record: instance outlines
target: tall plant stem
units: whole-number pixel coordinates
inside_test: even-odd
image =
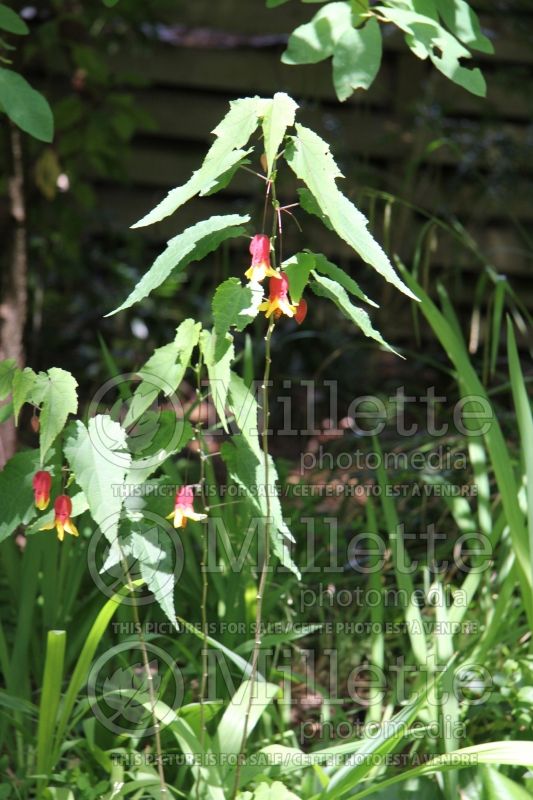
[[[268,385],[269,385],[271,362],[271,341],[275,323],[271,316],[265,340],[265,364],[263,380],[261,388],[263,412],[262,439],[262,446],[264,466],[264,478],[266,502],[266,517],[264,521],[263,557],[256,600],[255,631],[254,647],[252,653],[250,676],[250,692],[245,715],[243,733],[236,766],[235,779],[231,800],[235,800],[238,790],[242,765],[248,732],[249,722],[254,696],[254,687],[257,677],[259,656],[262,642],[261,638],[263,602],[268,576],[270,556],[270,525],[271,507],[269,485],[269,451],[268,447],[269,401]]]
[[[139,645],[142,653],[143,667],[147,683],[151,714],[153,723],[158,775],[159,779],[161,796],[165,797],[168,795],[163,766],[163,757],[160,733],[160,725],[155,711],[156,705],[156,699],[153,684],[153,676],[151,672],[146,643],[142,629],[138,607],[134,592],[135,587],[129,570],[126,558],[119,543],[121,554],[122,565],[126,579],[131,589],[132,612],[139,639]]]

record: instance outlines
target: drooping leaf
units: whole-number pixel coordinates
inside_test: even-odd
[[[124,427],[129,428],[152,404],[160,393],[168,397],[177,390],[183,379],[190,362],[192,353],[199,340],[201,323],[197,323],[192,319],[188,318],[178,326],[174,341],[155,350],[152,356],[138,372],[142,382],[135,391],[130,403],[124,422]]]
[[[380,68],[382,55],[382,43],[380,26],[375,18],[371,18],[362,28],[348,28],[335,44],[332,64],[333,68],[333,81],[338,100],[343,101],[347,99],[358,89],[368,89],[373,82]]]
[[[297,27],[290,35],[287,48],[282,56],[282,63],[293,65],[318,63],[334,54],[336,44],[346,31],[352,27],[352,12],[349,2],[330,2],[317,12],[310,22]]]
[[[230,369],[234,356],[234,348],[232,335],[227,334],[222,339],[213,331],[202,330],[200,337],[200,345],[207,369],[210,387],[210,393],[218,415],[226,432],[228,431],[228,424],[225,412],[230,382]]]
[[[333,226],[331,222],[323,212],[311,192],[306,187],[300,187],[297,191],[301,208],[309,214],[318,217],[327,229],[333,230]]]
[[[270,177],[274,168],[276,156],[284,138],[288,127],[291,127],[294,123],[296,111],[298,107],[294,100],[289,96],[282,92],[277,92],[274,96],[264,115],[262,125],[264,137],[264,142],[265,152],[268,168],[268,177]]]
[[[70,373],[62,369],[53,367],[47,373],[39,372],[32,389],[30,398],[33,403],[41,407],[39,432],[40,438],[41,463],[44,463],[46,455],[56,438],[63,429],[69,415],[76,413],[78,405],[76,388],[78,384]]]
[[[12,391],[12,386],[14,377],[18,369],[15,359],[8,359],[0,362],[0,401],[6,399]]]
[[[172,538],[163,530],[155,526],[141,531],[133,530],[131,537],[131,554],[139,563],[141,575],[148,588],[152,592],[160,606],[172,625],[177,627],[174,600],[175,572],[176,566],[173,559],[174,551]]]
[[[37,139],[46,142],[52,142],[54,133],[54,124],[52,112],[47,101],[41,93],[33,89],[23,77],[14,71],[0,67],[0,104],[7,115],[20,129]]]
[[[22,523],[28,523],[36,514],[32,484],[33,475],[39,467],[39,452],[35,450],[17,452],[7,463],[0,473],[0,495],[1,501],[0,542],[6,538]]]
[[[315,272],[313,275],[314,280],[310,285],[313,292],[319,296],[325,297],[332,301],[336,305],[346,318],[353,322],[363,333],[366,336],[373,339],[381,344],[387,349],[395,352],[391,346],[386,343],[379,332],[374,329],[366,311],[353,305],[349,297],[343,287],[337,282]]]
[[[257,458],[261,458],[261,448],[259,443],[258,426],[258,404],[254,393],[251,388],[247,386],[243,379],[232,370],[230,376],[230,382],[228,402],[236,423],[241,434],[246,440],[249,447],[253,452]]]
[[[13,10],[4,4],[0,4],[0,29],[12,34],[19,35],[27,35],[29,32],[29,28],[21,17]]]
[[[475,12],[468,2],[464,0],[435,0],[439,13],[445,24],[450,30],[462,43],[471,48],[485,53],[492,54],[494,50],[493,44],[487,36],[482,32],[478,18]]]
[[[249,286],[243,286],[238,278],[231,277],[218,286],[212,301],[212,310],[215,330],[218,337],[217,341],[223,344],[222,351],[216,354],[219,356],[223,355],[225,335],[232,326],[241,331],[255,318],[250,314],[244,312],[252,306],[252,292]]]
[[[310,273],[315,265],[315,259],[313,254],[305,252],[301,252],[294,255],[283,263],[282,268],[287,275],[289,282],[290,296],[293,303],[298,303],[308,282]]]
[[[22,407],[29,398],[37,381],[37,375],[31,368],[27,367],[23,370],[19,370],[14,374],[12,387],[13,397],[13,405],[15,420],[16,425],[17,423],[19,414]]]
[[[88,428],[79,420],[67,439],[64,449],[65,455],[75,476],[76,481],[83,491],[87,500],[92,517],[108,541],[112,544],[116,539],[120,513],[124,498],[122,490],[125,478],[131,464],[131,457],[126,448],[126,433],[119,423],[114,421],[108,415],[98,415],[89,420]]]
[[[234,238],[245,234],[245,229],[241,226],[250,220],[248,215],[226,215],[211,217],[188,228],[180,234],[168,241],[166,249],[158,257],[125,301],[121,305],[105,316],[110,316],[130,307],[137,302],[145,298],[168,278],[173,271],[180,272],[190,263],[202,260],[206,255],[214,250],[224,241],[230,238]]]
[[[208,194],[217,180],[247,155],[249,151],[243,149],[256,129],[269,101],[256,97],[239,99],[230,103],[230,111],[213,131],[217,138],[208,152],[202,165],[186,184],[170,191],[164,200],[132,227],[137,228],[157,222],[170,215],[191,198],[198,194]]]
[[[371,300],[360,288],[354,279],[343,270],[334,264],[328,261],[323,254],[312,254],[314,258],[314,268],[320,273],[327,276],[341,285],[345,289],[356,297],[372,306],[377,308],[378,304]]]
[[[301,125],[296,123],[297,135],[291,139],[292,146],[286,148],[285,158],[295,173],[308,187],[321,210],[330,221],[337,234],[353,248],[363,260],[369,264],[386,279],[407,295],[415,299],[414,295],[396,274],[387,256],[368,230],[368,221],[360,211],[341,193],[336,184],[336,179],[342,176],[330,152],[329,146],[317,134]]]

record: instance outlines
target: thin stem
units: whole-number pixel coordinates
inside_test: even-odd
[[[235,779],[231,800],[235,800],[238,791],[241,771],[254,695],[254,687],[257,677],[259,655],[261,648],[262,618],[263,602],[267,581],[270,557],[270,527],[271,507],[269,485],[269,464],[268,431],[270,413],[268,388],[270,376],[271,360],[271,339],[275,324],[273,316],[269,321],[269,325],[265,339],[265,364],[263,382],[261,387],[263,411],[262,444],[264,466],[266,505],[266,515],[264,527],[263,552],[263,558],[256,601],[255,632],[254,646],[252,654],[250,677],[250,692],[244,722],[243,734],[236,766]]]
[[[160,792],[163,797],[168,795],[163,766],[163,757],[160,733],[160,725],[155,712],[156,700],[153,684],[153,676],[151,672],[146,644],[141,624],[140,617],[134,591],[134,584],[130,574],[126,558],[118,541],[118,544],[121,554],[122,565],[126,579],[131,589],[132,611],[136,629],[139,634],[139,643],[142,654],[143,666],[147,683],[151,713],[153,723],[158,773],[160,786]]]

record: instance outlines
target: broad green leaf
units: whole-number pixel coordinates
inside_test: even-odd
[[[200,337],[200,345],[207,369],[210,387],[211,396],[218,415],[225,431],[228,432],[228,424],[225,412],[229,388],[231,372],[230,368],[234,358],[234,351],[233,338],[228,334],[220,340],[215,331],[202,330]]]
[[[0,524],[0,542],[6,538],[22,523],[28,523],[37,513],[34,503],[34,496],[32,486],[33,475],[39,469],[39,454],[37,450],[29,450],[17,453],[7,462],[4,468],[0,473],[0,496],[2,505]]]
[[[37,381],[37,375],[31,368],[27,367],[24,370],[20,370],[16,372],[13,378],[12,393],[13,391],[13,405],[15,420],[16,425],[20,411],[24,404],[29,398]]]
[[[491,54],[495,51],[492,42],[482,33],[478,17],[473,9],[465,0],[435,0],[440,15],[446,25],[457,38],[467,46],[482,52]]]
[[[337,234],[353,248],[363,260],[372,266],[386,279],[411,298],[416,299],[414,295],[396,274],[387,256],[367,229],[368,221],[360,211],[341,193],[336,184],[336,179],[342,176],[330,152],[329,146],[314,132],[300,124],[296,124],[297,135],[291,139],[292,146],[286,148],[285,158],[299,179],[303,181],[310,190],[322,212],[330,221]]]
[[[131,399],[129,407],[123,424],[125,428],[129,428],[152,404],[160,393],[168,397],[179,388],[190,362],[193,350],[199,341],[201,323],[197,323],[192,319],[188,318],[178,326],[174,341],[155,350],[152,356],[138,372],[142,380]]]
[[[436,68],[452,81],[478,96],[486,96],[486,83],[479,68],[468,69],[461,64],[461,59],[471,58],[471,53],[458,40],[435,21],[427,17],[405,9],[382,6],[377,8],[397,25],[402,30],[408,35],[406,40],[411,49],[417,57],[424,59],[429,57]]]
[[[260,783],[255,790],[253,794],[253,800],[301,800],[298,796],[288,789],[284,784],[279,781],[274,781],[271,783]]]
[[[352,27],[352,11],[349,2],[330,2],[317,12],[310,22],[297,27],[290,35],[287,48],[282,56],[282,62],[289,65],[308,64],[316,63],[333,55],[336,44],[346,31]]]
[[[375,18],[371,18],[362,28],[348,28],[336,43],[333,56],[333,81],[338,100],[343,101],[349,98],[356,89],[368,89],[373,82],[380,68],[382,55],[382,43],[380,26]]]
[[[59,434],[63,430],[69,414],[76,413],[78,405],[76,388],[78,384],[70,373],[62,369],[53,367],[47,373],[39,372],[32,389],[30,400],[41,407],[39,423],[41,463],[44,463],[48,451]]]
[[[131,536],[131,555],[139,562],[141,575],[148,588],[152,592],[164,613],[172,624],[177,628],[174,602],[175,566],[173,558],[174,548],[172,539],[165,533],[161,533],[156,525],[143,531],[134,530]]]
[[[353,322],[356,326],[360,328],[364,335],[375,340],[392,352],[398,354],[383,338],[379,332],[375,330],[366,311],[352,304],[349,297],[343,287],[337,282],[315,272],[313,272],[313,280],[310,285],[311,289],[316,295],[324,297],[330,300],[336,305],[346,318]]]
[[[126,484],[141,484],[155,472],[169,457],[178,453],[190,442],[194,435],[193,428],[189,420],[177,419],[175,410],[164,410],[155,414],[156,418],[154,422],[155,432],[149,443],[142,447],[141,457],[134,458],[126,478]]]
[[[120,513],[124,498],[121,491],[126,475],[131,463],[131,456],[126,449],[126,433],[119,423],[104,415],[99,415],[89,420],[88,429],[81,421],[77,422],[64,447],[65,455],[75,476],[76,482],[84,492],[92,517],[110,544],[116,540]]]
[[[235,756],[239,753],[244,732],[246,712],[250,702],[250,695],[252,700],[247,729],[247,737],[250,736],[265,710],[268,706],[280,692],[280,686],[262,681],[252,681],[246,680],[241,684],[232,698],[219,723],[216,734],[216,742],[219,753],[224,754],[226,770],[229,762],[228,756]]]
[[[360,288],[354,279],[343,270],[334,264],[328,261],[324,255],[320,254],[311,254],[314,258],[314,268],[321,274],[325,275],[338,283],[345,289],[356,297],[372,306],[377,308],[378,304],[371,300]]]
[[[191,198],[198,194],[208,194],[217,180],[247,155],[249,151],[243,149],[258,126],[260,119],[268,105],[269,101],[257,97],[240,99],[230,103],[230,111],[213,131],[217,138],[209,150],[203,163],[186,184],[170,191],[164,200],[132,227],[137,228],[157,222],[170,215]]]
[[[15,11],[3,4],[0,4],[0,29],[16,35],[26,35],[29,33],[29,29],[24,21]]]
[[[285,136],[287,128],[293,126],[295,120],[295,116],[298,106],[292,98],[283,92],[277,92],[274,96],[272,101],[264,115],[262,125],[264,137],[264,144],[268,170],[268,177],[270,177],[275,166],[276,156]]]
[[[42,141],[52,142],[54,133],[54,124],[52,112],[48,103],[42,94],[33,89],[23,77],[14,71],[0,67],[0,104],[7,115],[21,130]]]
[[[304,290],[308,282],[310,273],[315,265],[315,258],[313,253],[302,252],[294,255],[282,264],[282,268],[288,278],[291,301],[296,304],[300,301]]]
[[[146,297],[166,280],[175,269],[178,274],[190,263],[201,260],[208,254],[214,250],[224,241],[230,238],[234,238],[245,234],[245,230],[242,225],[250,220],[249,215],[225,215],[211,217],[188,228],[180,234],[168,241],[166,249],[158,257],[125,301],[117,308],[105,316],[110,316],[130,307]]]
[[[11,394],[13,381],[15,375],[18,369],[17,364],[15,359],[8,359],[0,362],[0,401],[6,399]]]
[[[483,778],[483,784],[486,794],[486,800],[531,800],[532,795],[522,786],[509,778],[492,767],[485,767],[482,772]]]
[[[212,301],[212,309],[215,331],[217,335],[217,342],[221,343],[222,349],[219,344],[219,351],[216,355],[221,358],[225,349],[224,343],[226,334],[233,325],[241,332],[254,318],[246,311],[251,310],[252,298],[252,292],[249,286],[243,286],[238,278],[231,277],[218,286]]]

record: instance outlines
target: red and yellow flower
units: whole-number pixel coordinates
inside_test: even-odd
[[[33,477],[32,485],[34,493],[36,507],[41,511],[45,510],[48,506],[50,501],[50,493],[52,482],[52,475],[47,471],[37,471]]]
[[[288,294],[289,288],[289,283],[287,275],[283,272],[279,276],[271,278],[269,282],[269,298],[259,305],[259,311],[264,311],[268,320],[273,313],[276,318],[284,314],[290,317],[294,316],[296,312],[296,306],[290,303]]]
[[[166,517],[173,520],[173,524],[175,528],[185,528],[187,524],[188,520],[199,521],[206,519],[208,515],[201,513],[195,512],[193,507],[194,495],[194,487],[191,485],[186,485],[179,488],[175,496],[175,500],[174,511]]]
[[[264,234],[255,234],[251,241],[249,250],[252,257],[251,265],[245,273],[246,278],[250,281],[257,282],[262,282],[266,276],[277,277],[279,273],[271,266],[270,259],[270,238]]]
[[[63,541],[65,531],[74,536],[78,536],[79,533],[71,518],[72,510],[72,500],[66,495],[59,495],[54,502],[54,509],[55,515],[54,520],[41,526],[39,530],[49,530],[56,529],[59,541]]]

